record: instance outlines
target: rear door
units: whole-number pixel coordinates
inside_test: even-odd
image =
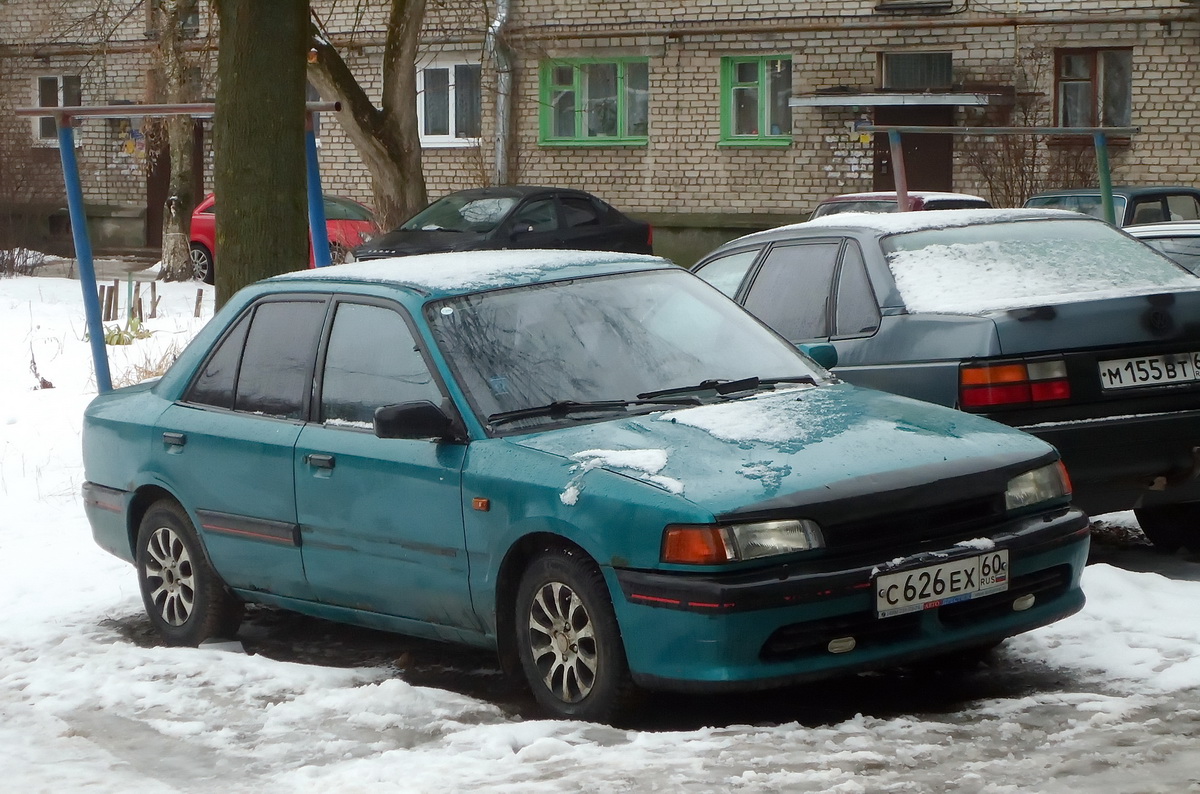
[[[230,586],[301,598],[307,595],[294,502],[293,453],[308,407],[317,342],[328,304],[325,295],[277,296],[250,307],[218,343],[182,398],[161,415],[156,430],[156,465],[183,502],[198,518],[199,530],[215,569]]]
[[[427,400],[452,413],[453,408],[429,365],[405,312],[395,304],[364,298],[342,298],[335,303],[332,324],[319,364],[314,421],[302,430],[295,452],[296,495],[306,574],[318,601],[447,626],[477,628],[470,602],[462,517],[461,472],[467,447],[460,443],[375,437],[371,424],[376,407]]]
[[[637,225],[622,218],[586,196],[560,195],[558,199],[563,247],[580,250],[603,250],[640,252],[646,249],[645,231],[641,235],[641,239],[636,239]]]

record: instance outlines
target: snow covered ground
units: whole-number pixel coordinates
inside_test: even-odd
[[[95,391],[78,282],[60,278],[0,278],[0,758],[0,790],[15,792],[112,792],[138,790],[193,792],[561,792],[565,791],[762,792],[1200,792],[1200,562],[1181,554],[1158,565],[1146,553],[1117,551],[1085,572],[1088,605],[1082,613],[1056,625],[1010,640],[986,666],[954,679],[888,674],[762,696],[720,699],[720,708],[680,697],[652,701],[646,725],[635,729],[529,719],[504,704],[408,683],[396,665],[349,667],[285,661],[245,653],[239,644],[172,650],[130,638],[142,612],[132,569],[94,546],[81,504],[80,426],[82,410]],[[159,318],[145,322],[152,335],[127,347],[109,347],[114,382],[129,382],[190,338],[212,312],[212,288],[203,286],[204,318],[193,318],[197,284],[159,284]],[[1110,527],[1134,526],[1131,514],[1104,516]],[[1127,570],[1124,556],[1167,573]]]

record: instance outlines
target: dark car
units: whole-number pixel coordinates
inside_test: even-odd
[[[496,650],[553,716],[592,720],[616,719],[641,687],[697,693],[760,688],[896,665],[932,666],[949,653],[981,649],[1079,610],[1089,541],[1086,515],[1069,504],[1070,483],[1057,452],[1044,442],[991,421],[839,381],[693,274],[663,259],[610,252],[522,251],[427,255],[314,269],[267,279],[234,295],[159,380],[101,394],[88,406],[83,427],[84,505],[97,543],[134,566],[150,623],[170,645],[193,645],[237,630],[244,602],[278,606],[317,617]]]
[[[811,214],[810,219],[845,212],[877,212],[890,213],[897,212],[899,205],[896,191],[877,191],[836,195],[821,201]],[[944,209],[971,209],[992,208],[991,204],[984,198],[969,194],[934,191],[908,191],[909,211],[920,211]]]
[[[846,214],[753,234],[723,245],[696,265],[695,272],[733,297],[792,342],[829,342],[837,349],[837,373],[849,381],[955,407],[1026,430],[1059,447],[1072,475],[1076,503],[1092,514],[1133,508],[1147,536],[1162,548],[1200,547],[1200,296],[1200,278],[1105,223],[1076,213],[1041,210],[957,210],[896,215]]]
[[[1200,220],[1200,189],[1188,186],[1160,186],[1121,186],[1112,188],[1114,211],[1118,226],[1129,226],[1175,220]],[[1036,195],[1025,201],[1025,207],[1071,210],[1105,220],[1101,194],[1098,188],[1049,190]]]
[[[352,251],[355,259],[372,259],[426,253],[489,249],[560,249],[597,250],[647,254],[652,253],[652,229],[649,224],[630,218],[600,199],[583,191],[552,187],[502,186],[458,191],[437,200],[392,231],[378,236]]]

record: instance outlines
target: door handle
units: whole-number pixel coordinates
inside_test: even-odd
[[[331,469],[335,468],[335,460],[334,455],[318,453],[309,453],[304,456],[305,463],[316,468]]]
[[[186,434],[177,432],[164,432],[162,435],[163,443],[169,446],[182,447],[186,444],[187,439]]]

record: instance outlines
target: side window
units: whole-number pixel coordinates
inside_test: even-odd
[[[570,228],[588,225],[600,225],[601,218],[592,202],[586,198],[575,196],[562,196],[560,200],[560,209],[562,213],[564,226]]]
[[[184,397],[184,401],[229,409],[233,408],[237,372],[250,320],[251,312],[247,312],[226,335],[201,369]]]
[[[534,232],[547,232],[554,231],[557,227],[557,221],[553,199],[543,199],[529,202],[518,209],[513,215],[512,226],[513,231]]]
[[[746,309],[791,341],[829,337],[829,307],[833,276],[840,245],[836,240],[780,246],[776,246],[769,252],[751,286],[744,305]]]
[[[1130,223],[1132,225],[1161,222],[1168,218],[1164,218],[1163,202],[1158,198],[1134,202],[1133,213]]]
[[[324,301],[279,301],[260,304],[255,311],[247,336],[236,388],[234,410],[292,419],[301,419],[305,398],[309,391],[313,360],[326,309]]]
[[[372,423],[376,407],[406,402],[425,400],[441,405],[443,398],[403,317],[391,308],[365,304],[343,303],[337,307],[324,364],[321,399],[321,421],[329,423]]]
[[[761,250],[756,248],[750,250],[740,251],[711,261],[696,271],[697,275],[726,295],[732,298],[736,293],[743,280],[748,269]]]
[[[876,299],[867,275],[865,264],[860,248],[856,242],[850,240],[844,250],[837,291],[835,333],[839,336],[852,336],[872,332],[879,327],[880,317]]]
[[[1200,219],[1200,204],[1195,197],[1188,195],[1169,195],[1167,199],[1170,215],[1170,220],[1193,220]]]

